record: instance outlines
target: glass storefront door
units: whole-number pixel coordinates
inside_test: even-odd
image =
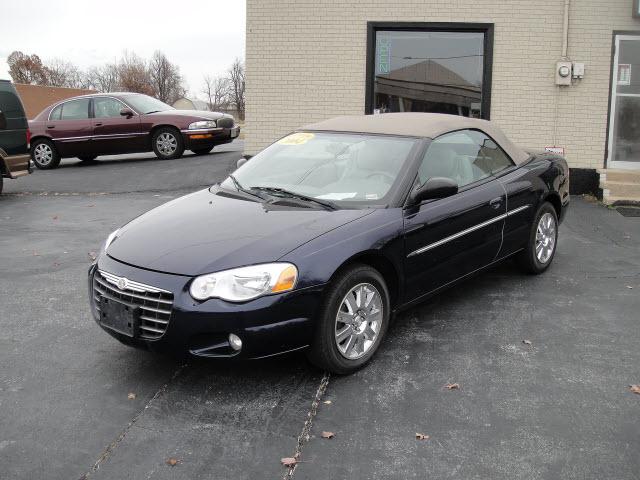
[[[626,35],[616,35],[613,65],[613,73],[611,93],[611,106],[609,131],[607,168],[640,169],[640,36]]]
[[[405,26],[381,25],[370,31],[370,53],[374,58],[369,58],[368,113],[405,112],[425,112],[444,113],[479,118],[489,118],[490,58],[487,54],[489,27],[474,28],[460,23],[458,28],[443,26],[433,27],[426,23],[423,28],[414,28]]]

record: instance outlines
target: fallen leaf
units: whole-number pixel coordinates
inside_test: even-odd
[[[447,383],[449,384],[445,385],[445,388],[450,389],[448,390],[459,389],[460,387],[461,386],[457,383]]]
[[[291,467],[296,465],[298,463],[296,459],[292,457],[284,457],[286,458],[281,458],[281,462],[283,466],[287,467]]]
[[[532,345],[532,342],[529,340],[525,340],[527,339],[523,340],[522,339],[522,343],[526,345]]]
[[[640,394],[640,385],[634,384],[636,385],[629,385],[630,390],[631,392],[636,394]]]
[[[627,285],[626,288],[631,289],[633,289],[633,286]]]
[[[428,440],[430,437],[431,436],[420,433],[416,433],[416,439],[419,440]]]
[[[174,458],[170,458],[165,462],[169,465],[172,466],[176,466],[179,462],[180,461]]]
[[[321,438],[329,439],[333,438],[335,436],[333,432],[323,431],[321,435],[323,437]]]
[[[97,253],[92,251],[88,253],[89,256],[92,261],[95,261],[97,257]]]
[[[33,256],[40,256],[40,254],[39,253],[34,251],[33,254]]]
[[[132,400],[136,398],[136,394],[134,393],[129,393],[127,397],[130,400]]]
[[[54,262],[53,265],[55,267],[60,266],[60,263],[56,262]]]
[[[52,220],[57,220],[58,218],[58,216],[56,215],[52,217],[54,219]]]
[[[327,400],[323,402],[324,404],[328,405],[332,404],[332,401],[331,400]]]

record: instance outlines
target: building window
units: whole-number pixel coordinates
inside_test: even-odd
[[[368,27],[367,90],[366,113],[402,112],[406,111],[443,113],[489,119],[493,30],[492,24],[455,24],[370,22]]]

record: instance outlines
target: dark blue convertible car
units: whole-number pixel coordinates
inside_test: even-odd
[[[548,153],[529,153],[516,146],[488,121],[438,114],[394,113],[381,115],[341,117],[310,125],[278,140],[244,164],[221,183],[167,203],[139,217],[112,233],[89,273],[90,305],[96,321],[105,331],[127,345],[155,350],[184,352],[207,357],[258,358],[305,348],[313,363],[334,373],[350,373],[364,365],[378,348],[394,314],[512,255],[530,273],[541,273],[551,265],[557,244],[558,226],[569,204],[569,170],[564,158]]]

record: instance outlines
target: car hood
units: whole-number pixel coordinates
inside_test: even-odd
[[[218,112],[203,111],[197,110],[179,110],[169,110],[147,114],[147,116],[151,117],[156,116],[164,116],[168,115],[177,116],[191,117],[199,119],[208,120],[215,120],[224,117],[231,117],[230,115]]]
[[[169,273],[192,276],[258,263],[276,261],[290,251],[327,232],[373,212],[373,210],[320,210],[257,202],[214,187],[212,191],[204,190],[179,198],[154,209],[135,219],[121,229],[117,237],[107,249],[108,256],[137,267]]]

